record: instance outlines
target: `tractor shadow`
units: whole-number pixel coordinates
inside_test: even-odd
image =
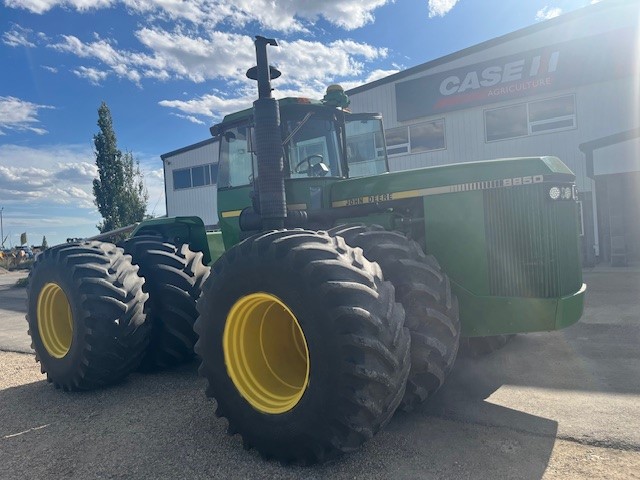
[[[456,375],[462,372],[457,367],[451,382],[431,404],[411,413],[398,412],[387,427],[359,450],[332,463],[313,467],[287,466],[262,460],[256,452],[243,450],[240,437],[226,435],[227,421],[214,417],[215,403],[204,396],[204,381],[198,377],[195,363],[157,374],[134,374],[120,384],[101,390],[83,393],[65,393],[40,379],[34,366],[30,378],[32,383],[0,390],[0,478],[141,478],[368,478],[515,478],[538,479],[542,477],[553,449],[557,424],[553,421],[489,403],[482,398],[499,385],[468,386],[465,392],[457,390]],[[449,405],[449,395],[467,395],[466,402],[472,406],[478,418],[465,420],[455,414],[456,404]],[[33,362],[32,357],[25,355],[25,361]]]
[[[215,402],[204,397],[205,382],[197,376],[195,363],[156,374],[134,374],[119,385],[87,393],[63,393],[44,381],[30,354],[11,364],[0,363],[0,378],[10,378],[15,387],[0,387],[0,478],[294,478],[299,479],[330,478],[454,478],[493,479],[498,478],[541,479],[549,465],[560,428],[591,410],[596,401],[606,415],[607,431],[634,430],[620,421],[615,402],[626,402],[630,396],[640,394],[639,360],[640,322],[637,293],[640,277],[599,274],[586,279],[592,288],[583,320],[570,328],[550,334],[518,335],[501,350],[480,358],[460,358],[442,389],[426,404],[409,413],[398,412],[387,427],[357,451],[329,464],[306,468],[263,461],[255,451],[244,451],[240,437],[226,435],[227,421],[214,417]],[[572,404],[579,399],[586,405]],[[566,392],[574,394],[568,402]]]
[[[20,277],[11,274],[9,279],[1,278],[5,283],[0,285],[0,309],[13,312],[24,314],[26,313],[26,289],[24,286],[20,287],[13,286]]]

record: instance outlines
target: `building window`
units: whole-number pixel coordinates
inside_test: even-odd
[[[174,189],[180,189],[191,188],[192,184],[191,183],[191,168],[175,170],[173,172],[173,179]]]
[[[487,141],[492,141],[525,136],[528,134],[527,118],[527,108],[525,104],[515,106],[485,111],[485,117],[486,137]]]
[[[484,110],[486,142],[508,139],[543,133],[572,129],[576,127],[575,100],[573,95],[564,96],[489,110]]]
[[[385,135],[387,146],[387,151],[388,155],[395,155],[404,154],[409,152],[409,140],[407,127],[401,127],[397,128],[389,129],[385,131]]]
[[[438,120],[409,126],[410,142],[410,147],[411,153],[418,153],[443,149],[445,148],[445,143],[444,120]]]
[[[443,118],[438,120],[390,129],[386,130],[385,135],[387,146],[387,152],[389,156],[400,155],[410,153],[421,153],[436,150],[440,150],[446,148],[445,139],[445,123]]]
[[[192,186],[197,187],[205,185],[205,166],[208,171],[208,165],[204,165],[195,167],[191,168],[192,180]]]
[[[570,95],[546,100],[528,103],[529,133],[533,134],[542,132],[555,131],[574,128],[576,126],[575,103],[573,95]]]
[[[217,175],[217,164],[206,164],[189,168],[181,169],[173,171],[173,178],[174,190],[184,189],[215,184]]]

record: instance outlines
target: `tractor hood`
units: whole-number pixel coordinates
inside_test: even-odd
[[[546,156],[502,159],[407,170],[380,175],[343,180],[333,184],[331,192],[331,207],[341,207],[377,203],[431,195],[523,185],[553,181],[558,182],[572,182],[576,179],[572,171],[557,157]]]

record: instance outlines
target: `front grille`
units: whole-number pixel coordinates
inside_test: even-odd
[[[545,183],[484,191],[485,229],[491,295],[502,296],[549,298],[563,296],[577,291],[582,283],[577,227],[577,204],[573,201],[552,201],[547,198]]]

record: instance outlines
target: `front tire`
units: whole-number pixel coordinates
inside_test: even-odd
[[[149,331],[144,312],[144,303],[148,296],[142,289],[144,280],[137,275],[138,267],[131,264],[130,257],[111,243],[92,241],[58,246],[46,250],[37,257],[29,277],[29,287],[27,295],[27,320],[33,348],[42,371],[56,387],[66,390],[88,390],[114,383],[122,379],[139,365],[149,340]]]
[[[411,369],[404,398],[400,406],[404,411],[409,411],[432,395],[441,387],[454,364],[459,345],[460,325],[457,299],[451,291],[449,280],[434,257],[425,255],[419,245],[398,232],[388,231],[378,226],[347,225],[336,227],[330,231],[330,235],[341,235],[349,245],[361,248],[368,259],[377,262],[381,268],[385,279],[391,282],[395,288],[397,301],[401,302],[406,312],[406,325],[411,333]]]
[[[264,457],[289,462],[316,463],[356,449],[388,422],[402,398],[410,365],[409,352],[410,336],[403,326],[404,314],[402,307],[395,302],[392,284],[383,281],[379,267],[365,259],[360,250],[349,248],[341,238],[333,238],[324,233],[293,230],[262,233],[246,240],[226,252],[215,264],[198,303],[199,318],[194,326],[199,338],[195,348],[202,361],[200,372],[208,381],[207,394],[218,401],[217,415],[228,418],[230,433],[241,433],[245,447],[257,449]]]

